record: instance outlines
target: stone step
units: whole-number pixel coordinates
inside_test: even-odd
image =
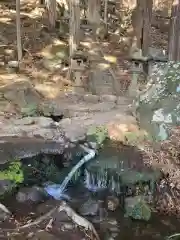
[[[105,86],[99,85],[101,86],[96,86],[95,91],[97,95],[109,94],[113,94],[114,96],[115,93],[112,86]]]

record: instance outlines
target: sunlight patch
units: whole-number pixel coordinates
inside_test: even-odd
[[[105,55],[104,58],[105,60],[111,63],[116,63],[117,62],[117,58],[114,56],[109,55]]]
[[[97,65],[99,66],[98,67],[102,70],[108,69],[110,67],[109,64],[101,63]]]

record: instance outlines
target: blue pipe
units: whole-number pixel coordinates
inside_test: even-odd
[[[69,182],[72,178],[78,169],[87,162],[94,158],[96,154],[96,151],[87,147],[83,145],[80,145],[80,146],[83,150],[87,152],[87,155],[84,156],[71,170],[65,178],[62,183],[63,184],[56,184],[50,185],[44,188],[47,193],[57,200],[64,199],[62,198],[69,199],[69,198],[65,193],[64,195],[67,186]]]

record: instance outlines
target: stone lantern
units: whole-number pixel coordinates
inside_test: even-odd
[[[73,55],[71,59],[71,67],[73,78],[74,84],[74,88],[75,86],[76,91],[84,92],[84,83],[83,81],[84,75],[88,66],[88,61],[86,56],[82,53],[77,53]]]

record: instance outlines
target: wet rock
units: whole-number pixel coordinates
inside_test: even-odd
[[[35,236],[31,239],[34,240],[38,240],[36,239],[41,240],[59,240],[59,238],[52,234],[47,232],[48,231],[39,230],[41,231],[36,232]]]
[[[116,233],[116,235],[119,231],[119,228],[117,226],[113,226],[109,228],[112,233]]]
[[[0,142],[0,149],[1,147],[0,156],[0,164],[5,163],[9,161],[11,161],[16,158],[19,159],[36,156],[42,153],[47,154],[63,154],[65,148],[65,144],[57,141],[46,140],[38,138],[18,137],[4,137],[2,142]]]
[[[98,149],[99,146],[98,142],[94,142],[90,141],[88,143],[92,149]]]
[[[94,223],[98,223],[98,224],[104,221],[105,220],[107,220],[108,214],[108,213],[104,206],[104,201],[102,200],[98,200],[98,211],[96,216],[94,218],[93,216],[92,222]]]
[[[3,179],[5,180],[0,180],[0,196],[2,197],[6,194],[11,192],[14,187],[13,183],[11,183],[13,182],[7,179]]]
[[[108,223],[111,225],[116,226],[118,224],[116,219],[108,219]]]
[[[99,207],[99,205],[97,201],[90,199],[85,203],[83,204],[79,210],[80,214],[83,216],[94,216],[98,213]]]
[[[76,226],[72,223],[64,223],[61,228],[62,231],[73,230],[75,227]]]
[[[112,239],[114,239],[118,236],[118,232],[113,232],[112,235]]]
[[[119,199],[117,197],[113,196],[109,196],[107,199],[107,206],[108,210],[113,211],[115,211],[119,205]]]
[[[21,203],[24,203],[30,201],[30,202],[39,203],[45,200],[46,198],[47,200],[47,195],[43,188],[41,188],[37,186],[34,186],[30,188],[29,187],[20,189],[18,193],[16,195],[16,200]]]
[[[92,220],[93,223],[98,224],[102,223],[103,221],[107,219],[108,214],[106,210],[105,209],[101,210],[103,211],[103,215],[102,213],[100,214],[97,215],[99,216],[95,216]]]
[[[28,239],[32,239],[35,235],[35,233],[33,232],[29,232],[31,233],[27,233],[29,234],[25,237]]]
[[[119,227],[117,221],[114,219],[109,219],[108,217],[108,221],[107,221],[105,226],[107,227],[105,228],[109,230],[109,235],[114,238],[117,237],[117,236],[119,232]]]

